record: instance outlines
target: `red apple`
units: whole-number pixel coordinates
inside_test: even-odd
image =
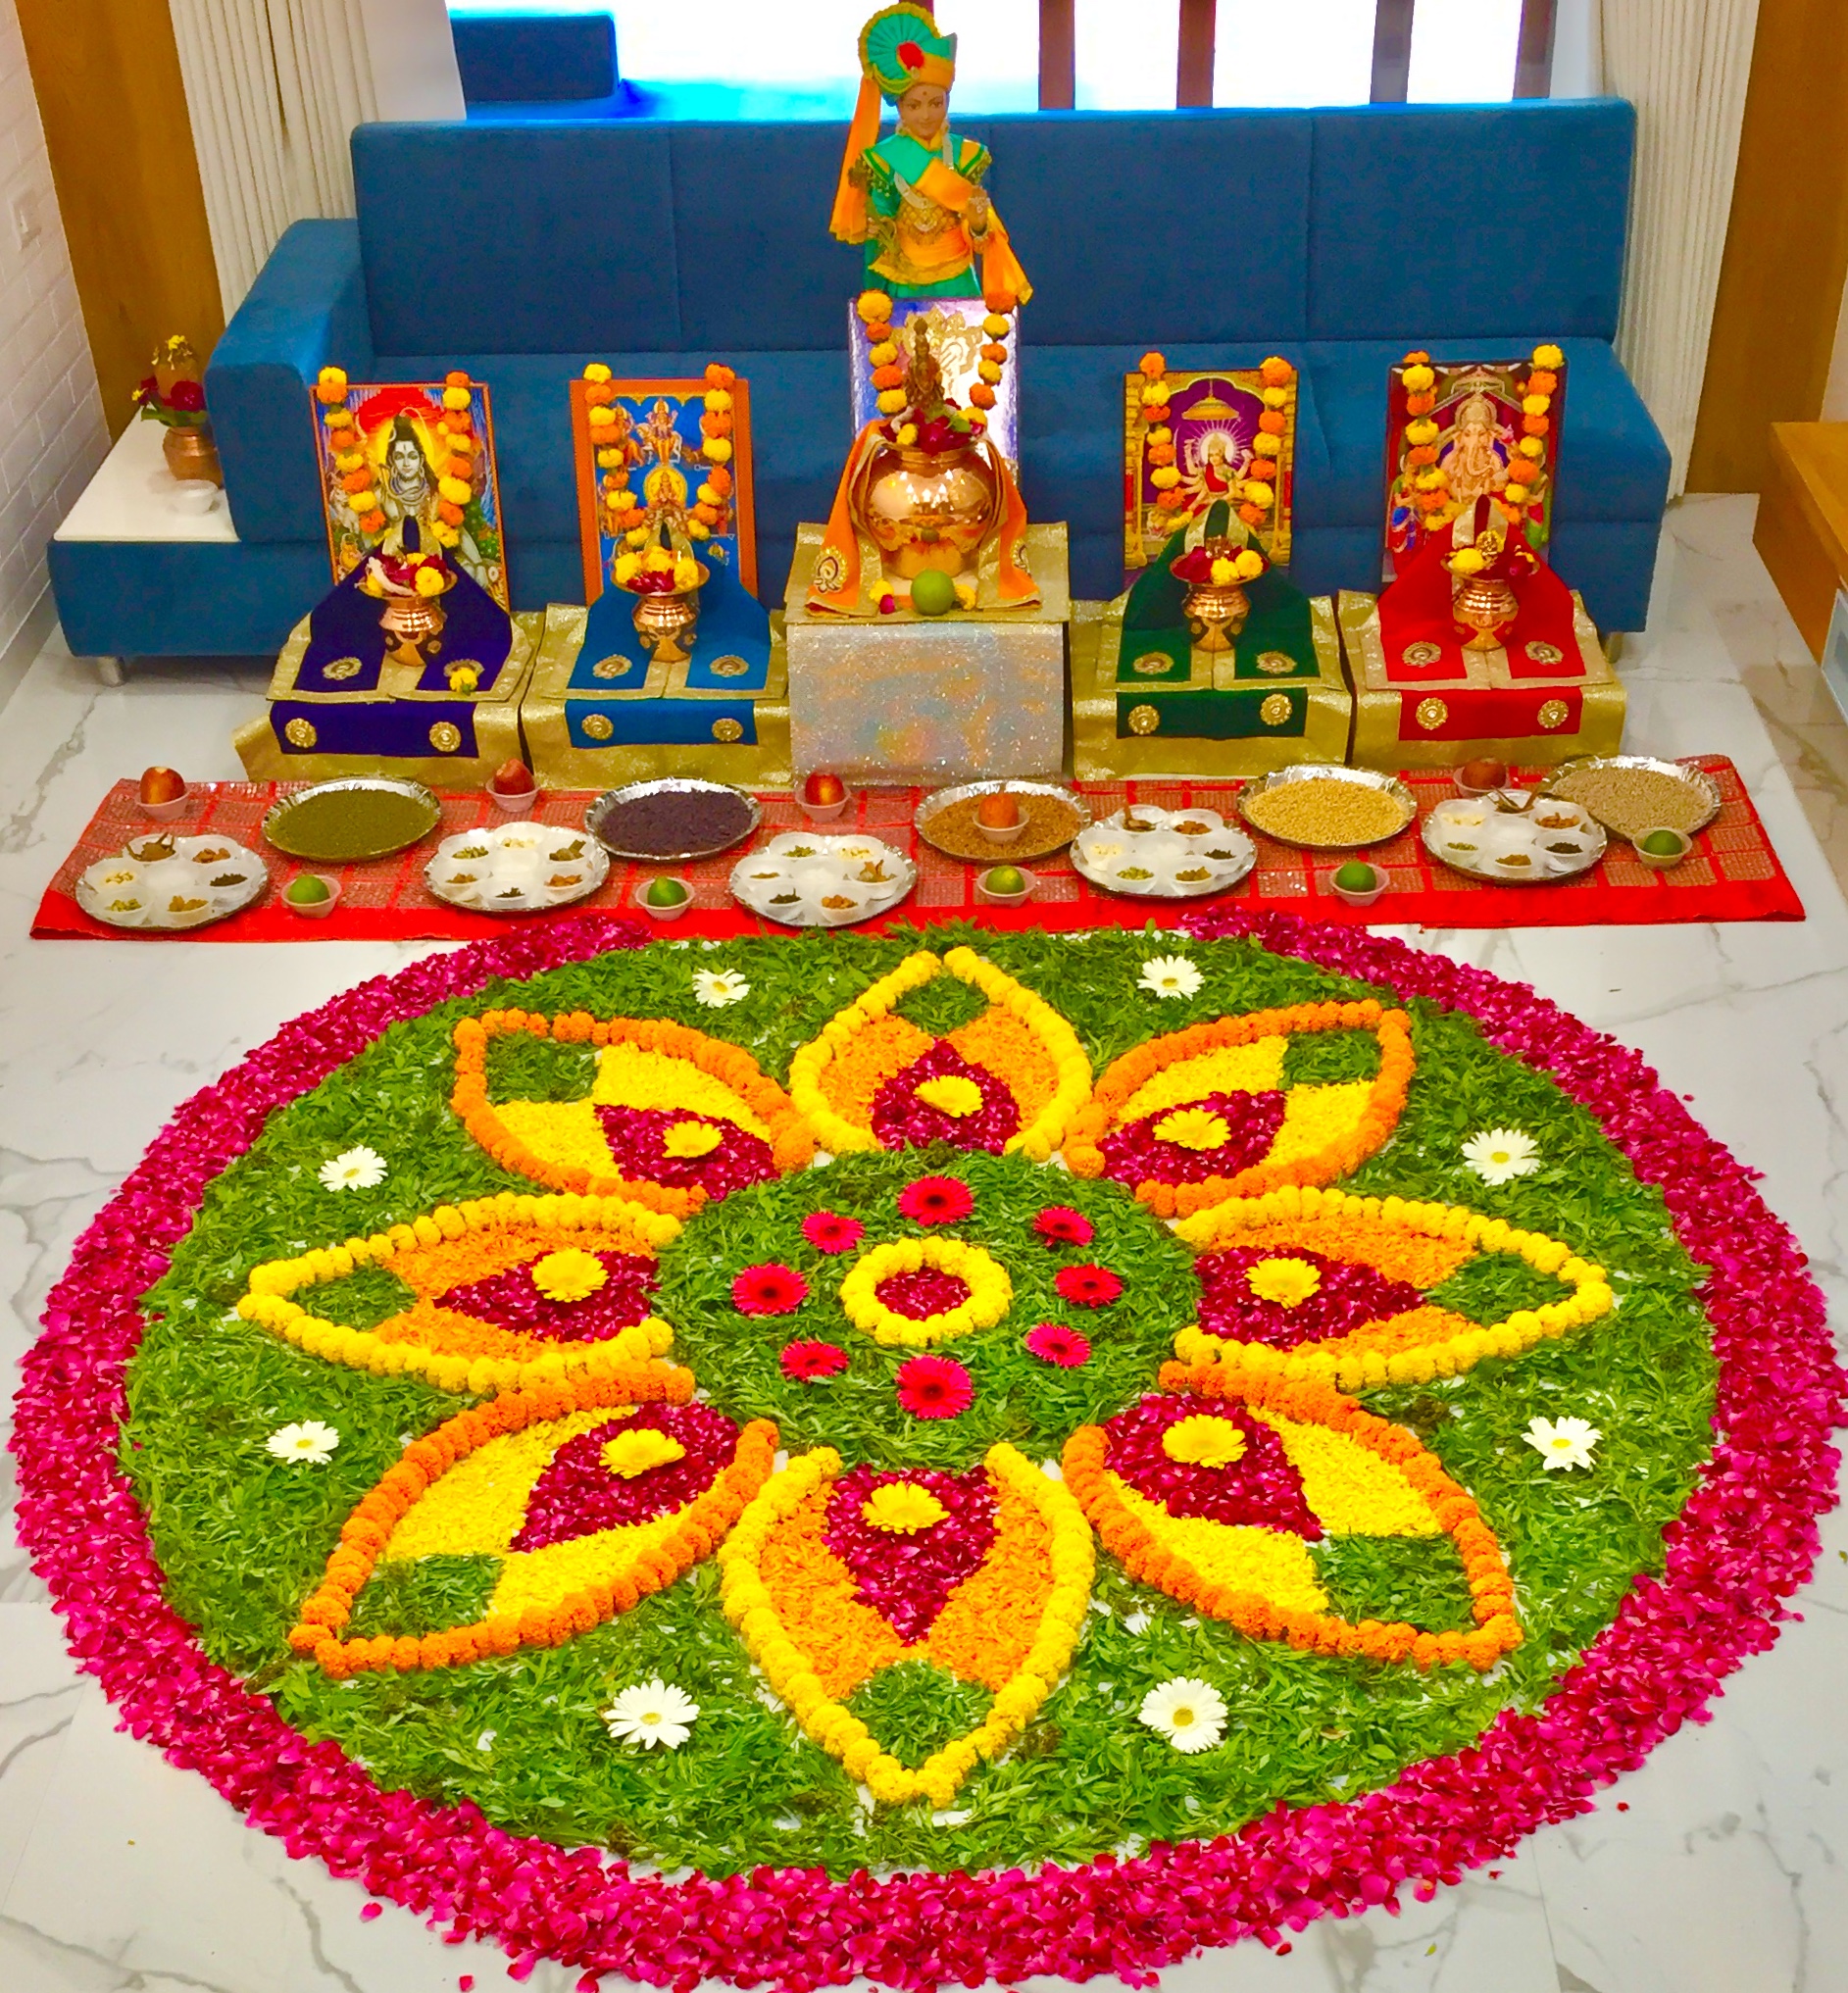
[[[532,792],[536,786],[531,772],[523,762],[517,759],[510,759],[497,769],[490,780],[490,787],[501,793],[512,795],[523,795]]]
[[[156,765],[145,770],[140,779],[139,798],[142,803],[156,805],[174,801],[185,792],[186,785],[182,777],[174,769]]]
[[[826,772],[816,772],[807,776],[804,785],[804,800],[811,804],[824,806],[840,802],[846,794],[842,781],[836,774]]]

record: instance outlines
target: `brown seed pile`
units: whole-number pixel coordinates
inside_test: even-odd
[[[1309,777],[1269,790],[1240,803],[1247,821],[1261,830],[1291,843],[1319,849],[1354,848],[1390,839],[1404,829],[1411,816],[1405,804],[1380,788],[1331,777]]]
[[[929,815],[921,827],[927,841],[954,858],[986,863],[1015,862],[1047,855],[1068,843],[1080,827],[1081,816],[1071,804],[1059,798],[1017,789],[1014,793],[1024,824],[1017,836],[998,846],[983,835],[975,819],[981,796],[962,798]]]
[[[1578,803],[1604,825],[1628,840],[1652,828],[1665,827],[1689,833],[1707,813],[1710,801],[1692,781],[1653,770],[1606,766],[1570,770],[1551,785],[1554,792]]]

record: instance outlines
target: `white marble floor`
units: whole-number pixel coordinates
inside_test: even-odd
[[[1251,1946],[1190,1962],[1166,1981],[1190,1993],[1848,1993],[1848,1520],[1829,1519],[1820,1571],[1774,1650],[1736,1675],[1709,1724],[1674,1737],[1577,1823],[1534,1837],[1518,1861],[1403,1912],[1310,1926],[1284,1958]],[[1805,924],[1410,936],[1521,980],[1641,1048],[1713,1131],[1763,1171],[1768,1200],[1795,1228],[1837,1305],[1847,1301],[1848,918],[1829,860],[1848,877],[1848,737],[1750,545],[1750,501],[1687,501],[1670,516],[1650,631],[1627,650],[1633,745],[1670,754],[1723,749],[1739,765],[1811,914]],[[143,666],[127,686],[106,690],[53,639],[0,720],[0,1366],[15,1362],[75,1239],[175,1106],[294,1013],[427,950],[337,943],[237,948],[32,943],[24,938],[38,892],[111,779],[160,760],[199,776],[235,775],[229,733],[254,708],[262,680],[204,668]],[[7,1993],[452,1993],[465,1973],[485,1993],[509,1986],[498,1952],[443,1945],[395,1906],[363,1924],[364,1894],[253,1833],[199,1780],[115,1731],[110,1706],[66,1661],[53,1616],[9,1530],[0,1530],[0,1989]],[[562,1993],[573,1975],[540,1969],[531,1985]]]

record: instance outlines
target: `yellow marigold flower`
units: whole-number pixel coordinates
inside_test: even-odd
[[[459,506],[467,504],[473,495],[470,485],[462,479],[443,475],[438,481],[438,492],[451,503]]]
[[[900,447],[909,447],[916,443],[918,433],[917,426],[911,424],[906,424],[897,431],[896,440]]]
[[[442,401],[445,408],[454,412],[468,411],[472,405],[472,395],[470,389],[459,386],[447,387],[443,390]]]
[[[1474,546],[1466,546],[1456,551],[1451,557],[1449,565],[1454,573],[1465,574],[1478,573],[1487,564],[1485,556]]]
[[[650,573],[668,573],[674,567],[674,557],[670,551],[656,544],[650,544],[644,555],[644,565]]]
[[[664,1153],[669,1157],[683,1160],[691,1160],[706,1155],[719,1146],[723,1138],[722,1131],[702,1121],[689,1121],[671,1124],[664,1136]]]
[[[733,397],[727,389],[707,389],[703,396],[704,407],[709,413],[720,414],[729,411],[733,404]]]
[[[1274,494],[1270,484],[1259,480],[1248,480],[1242,484],[1240,494],[1242,500],[1262,510],[1268,510],[1274,502]]]
[[[1428,418],[1420,418],[1407,424],[1405,434],[1408,441],[1417,446],[1427,445],[1436,441],[1439,433],[1438,425]]]
[[[868,357],[871,364],[874,369],[895,364],[899,355],[895,340],[885,340],[870,348]]]
[[[1404,368],[1401,377],[1406,388],[1413,392],[1421,392],[1433,386],[1435,377],[1433,369],[1427,365],[1417,364]]]
[[[599,405],[587,410],[587,423],[593,429],[614,426],[616,422],[616,411],[607,405]]]
[[[598,383],[606,382],[612,378],[612,369],[603,363],[590,363],[584,368],[582,376],[585,380]]]
[[[1265,407],[1274,411],[1285,409],[1291,400],[1291,391],[1285,387],[1273,386],[1264,388],[1261,392],[1261,399]]]
[[[1150,481],[1159,491],[1174,487],[1179,481],[1179,472],[1173,466],[1166,466],[1150,472]]]
[[[618,585],[626,586],[640,571],[641,566],[640,557],[632,553],[624,553],[618,556],[614,564],[613,576]]]
[[[1169,1115],[1156,1124],[1154,1132],[1158,1138],[1194,1152],[1204,1152],[1220,1148],[1229,1139],[1230,1129],[1224,1118],[1208,1110],[1197,1108],[1181,1108]]]
[[[1253,438],[1252,448],[1255,454],[1268,457],[1276,457],[1282,452],[1282,438],[1269,432],[1261,432]]]
[[[1140,398],[1146,408],[1165,410],[1171,397],[1171,388],[1165,380],[1152,380],[1143,386]]]
[[[698,564],[690,555],[684,555],[674,563],[674,583],[676,590],[685,591],[699,586],[700,579]]]
[[[1298,1307],[1321,1289],[1322,1279],[1318,1270],[1302,1259],[1285,1256],[1261,1262],[1249,1271],[1246,1276],[1248,1288],[1259,1298],[1286,1308]]]
[[[1235,570],[1231,559],[1220,558],[1213,561],[1210,570],[1210,577],[1213,584],[1221,587],[1229,585],[1235,580]]]
[[[350,495],[349,504],[353,513],[362,518],[369,513],[377,509],[378,502],[376,492],[370,488],[366,491]]]
[[[981,328],[991,340],[998,340],[1004,337],[1010,329],[1010,322],[1006,316],[998,313],[990,312],[984,318]]]
[[[634,1478],[646,1471],[684,1457],[684,1446],[669,1434],[650,1428],[638,1428],[620,1434],[605,1444],[599,1453],[602,1464],[623,1478]]]
[[[1526,436],[1522,439],[1517,447],[1522,455],[1536,460],[1542,459],[1545,452],[1545,444],[1542,438],[1535,436]]]
[[[640,549],[648,546],[651,539],[650,529],[644,524],[629,529],[625,536],[627,544],[633,548]]]
[[[703,522],[689,517],[685,523],[685,530],[691,540],[703,540],[710,537],[710,529]]]
[[[729,460],[734,449],[730,441],[724,438],[712,438],[704,441],[703,446],[704,453],[713,463],[724,464]]]
[[[328,365],[320,370],[317,378],[318,386],[331,390],[344,390],[348,382],[348,377],[343,369]]]
[[[1543,394],[1529,394],[1523,399],[1522,406],[1523,414],[1530,416],[1539,416],[1545,414],[1550,407],[1551,397]]]
[[[1262,555],[1248,547],[1241,550],[1233,559],[1233,565],[1237,578],[1242,581],[1254,579],[1264,572],[1265,563]]]
[[[454,548],[460,545],[460,529],[438,521],[430,529],[440,545],[446,548]]]
[[[415,592],[424,597],[433,597],[443,592],[445,581],[442,570],[435,566],[425,564],[417,570],[414,580]]]
[[[605,447],[597,450],[595,460],[600,469],[611,470],[620,470],[624,468],[624,452],[619,447]]]
[[[862,293],[856,303],[857,314],[866,324],[883,324],[889,322],[893,308],[892,299],[886,294],[876,289],[870,288]]]
[[[534,1285],[545,1298],[562,1303],[569,1303],[583,1299],[603,1286],[608,1280],[607,1271],[593,1254],[574,1247],[554,1250],[532,1264],[531,1274]]]
[[[1178,1420],[1164,1433],[1162,1442],[1164,1454],[1178,1463],[1216,1468],[1228,1466],[1243,1458],[1247,1445],[1244,1433],[1230,1420],[1203,1414]]]
[[[912,1482],[898,1481],[878,1486],[862,1505],[862,1517],[872,1527],[895,1533],[910,1534],[931,1526],[945,1519],[947,1511],[939,1500],[925,1488]]]
[[[930,1078],[916,1088],[916,1098],[953,1118],[962,1118],[979,1112],[982,1106],[982,1093],[975,1083],[964,1076],[951,1074]]]
[[[1534,366],[1543,370],[1555,370],[1564,365],[1565,357],[1561,348],[1555,344],[1548,343],[1537,346],[1532,354],[1532,362]]]
[[[903,388],[890,388],[881,391],[877,398],[877,408],[881,413],[889,416],[900,412],[907,406],[907,397]]]

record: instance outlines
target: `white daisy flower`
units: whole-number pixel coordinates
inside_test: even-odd
[[[607,1728],[618,1741],[636,1743],[647,1749],[659,1744],[674,1750],[686,1741],[700,1709],[682,1690],[656,1677],[645,1683],[623,1690],[601,1714]]]
[[[1541,1166],[1536,1144],[1527,1133],[1508,1128],[1496,1128],[1476,1133],[1461,1146],[1465,1166],[1489,1184],[1496,1185],[1535,1172]]]
[[[323,1164],[318,1171],[321,1184],[329,1191],[348,1189],[371,1189],[383,1181],[387,1173],[385,1160],[370,1147],[359,1146],[340,1153]]]
[[[1521,1437],[1542,1455],[1544,1469],[1548,1470],[1592,1467],[1592,1449],[1602,1437],[1601,1431],[1582,1419],[1569,1418],[1553,1420],[1535,1417]]]
[[[317,1466],[326,1464],[340,1439],[336,1429],[323,1422],[311,1420],[288,1424],[270,1434],[266,1442],[268,1451],[280,1460]]]
[[[696,969],[691,974],[695,998],[700,1005],[710,1008],[724,1008],[741,1001],[749,995],[751,986],[740,973],[730,971],[717,972]]]
[[[1195,964],[1187,958],[1175,955],[1151,958],[1143,963],[1138,986],[1161,998],[1188,999],[1202,988],[1204,978]]]
[[[1211,1748],[1222,1739],[1227,1712],[1224,1700],[1218,1690],[1196,1677],[1174,1677],[1158,1685],[1145,1696],[1138,1713],[1140,1721],[1162,1734],[1180,1753],[1191,1754]]]

